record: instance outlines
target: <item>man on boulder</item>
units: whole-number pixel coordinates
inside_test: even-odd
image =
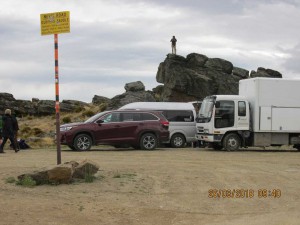
[[[175,54],[176,56],[176,46],[177,38],[176,40],[175,36],[173,36],[170,42],[171,42],[172,54]]]

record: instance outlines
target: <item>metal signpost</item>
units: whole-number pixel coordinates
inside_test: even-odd
[[[47,35],[54,34],[54,45],[55,67],[55,97],[56,127],[56,134],[57,154],[57,164],[61,164],[61,157],[60,134],[60,117],[59,94],[59,90],[58,55],[58,34],[61,33],[69,33],[70,31],[70,12],[68,11],[64,11],[60,12],[56,12],[52,13],[40,14],[41,30],[41,35]]]

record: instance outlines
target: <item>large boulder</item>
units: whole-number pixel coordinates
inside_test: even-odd
[[[143,83],[141,81],[137,81],[135,82],[127,83],[125,86],[126,93],[128,91],[145,91],[145,87]]]
[[[226,60],[218,58],[210,58],[205,62],[204,67],[210,68],[210,69],[219,71],[229,74],[233,73],[232,72],[233,67],[232,63]]]
[[[245,69],[237,67],[233,67],[232,74],[236,76],[240,77],[244,79],[247,78],[249,78],[249,71]]]
[[[100,168],[98,164],[90,160],[84,160],[76,166],[73,174],[73,178],[81,179],[85,179],[87,177],[85,176],[89,176],[93,175],[98,172],[99,168]]]
[[[43,169],[40,171],[36,171],[32,173],[23,174],[19,176],[18,175],[18,180],[22,180],[28,177],[35,181],[37,185],[46,184],[67,184],[71,183],[74,179],[86,179],[86,176],[93,176],[97,173],[99,169],[99,165],[96,163],[90,160],[85,160],[79,163],[75,161],[66,162],[66,163],[55,166],[47,169]]]
[[[51,169],[47,171],[49,182],[49,183],[62,184],[66,184],[71,183],[74,170],[73,166],[70,164],[63,164],[54,167]]]
[[[72,112],[77,111],[77,109],[81,110],[85,107],[83,106],[88,106],[88,103],[82,102],[83,101],[73,100],[63,100],[60,104],[60,110],[63,112]]]
[[[109,103],[107,108],[111,110],[112,109],[117,109],[124,105],[134,102],[154,102],[156,101],[151,91],[147,91],[141,90],[141,88],[129,88],[135,86],[131,83],[127,84],[126,83],[125,88],[126,92],[122,94],[116,96],[111,99]],[[145,86],[142,83],[137,85],[139,85],[139,87],[143,87]]]
[[[238,94],[238,86],[239,80],[249,78],[249,71],[245,69],[233,66],[233,64],[226,60],[218,58],[208,58],[207,56],[195,53],[190,53],[185,59],[183,56],[168,54],[164,62],[160,63],[156,76],[157,82],[164,84],[163,87],[152,89],[155,93],[155,97],[158,97],[158,101],[172,101],[177,102],[196,101],[201,100],[208,95],[223,94],[225,95]],[[259,68],[255,75],[252,71],[252,77],[256,76],[273,77],[283,77],[279,72],[269,69]]]
[[[225,60],[217,59],[213,59],[211,60],[203,55],[193,53],[189,55],[188,60],[181,56],[173,57],[172,55],[168,55],[164,62],[160,63],[156,77],[157,82],[165,84],[159,100],[160,101],[194,101],[203,99],[205,96],[213,94],[238,94],[238,82],[241,78],[240,77],[231,75],[233,67],[231,63]]]
[[[96,105],[107,104],[109,103],[110,99],[106,97],[102,96],[94,95],[93,100],[92,98],[92,103]]]
[[[270,69],[266,69],[262,67],[258,67],[257,71],[253,71],[253,70],[251,71],[250,76],[251,78],[258,77],[267,77],[272,78],[270,77],[277,78],[282,78],[282,74],[279,72],[275,70]]]

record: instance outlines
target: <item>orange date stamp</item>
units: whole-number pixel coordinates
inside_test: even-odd
[[[268,198],[280,198],[281,196],[281,189],[269,189],[264,188],[260,189],[256,189],[258,190],[250,189],[209,189],[208,192],[208,197],[217,199],[218,198],[241,198],[250,199],[256,197],[265,199]]]

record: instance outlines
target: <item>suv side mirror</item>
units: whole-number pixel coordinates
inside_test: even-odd
[[[97,120],[96,123],[99,125],[103,123],[104,121],[100,119],[101,120]]]

